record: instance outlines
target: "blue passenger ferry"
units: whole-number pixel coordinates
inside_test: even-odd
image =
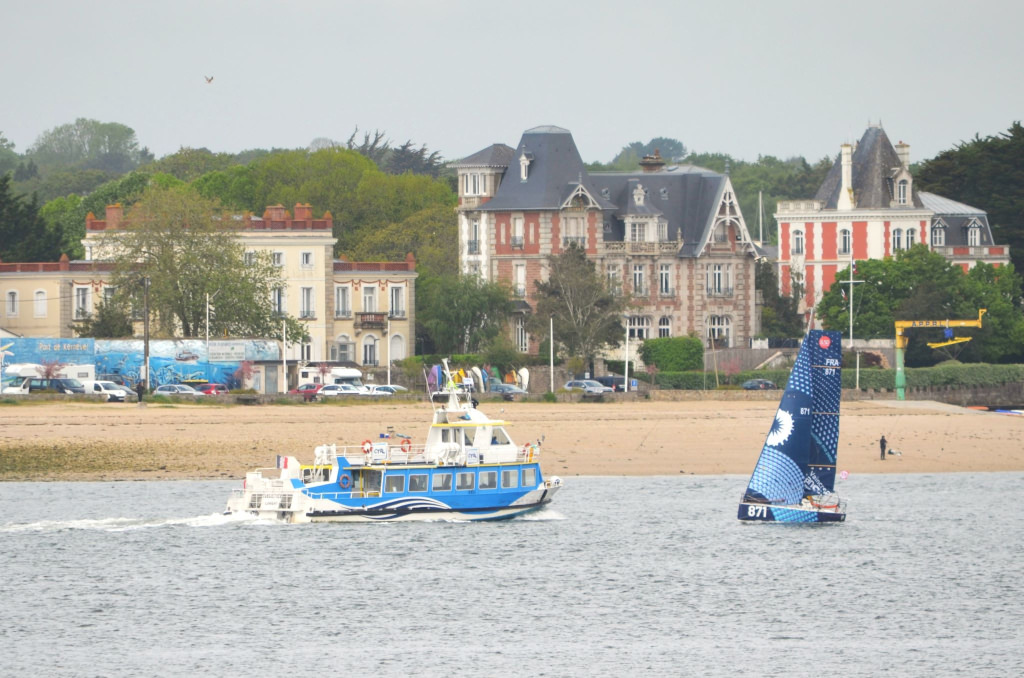
[[[434,405],[433,418],[424,444],[414,445],[408,437],[393,437],[378,441],[366,440],[360,446],[340,447],[333,444],[317,446],[313,465],[303,465],[293,456],[278,457],[277,467],[248,472],[242,488],[232,491],[224,514],[246,513],[287,522],[356,522],[452,519],[459,520],[486,520],[507,519],[534,511],[548,504],[563,484],[557,476],[544,480],[539,463],[540,442],[517,447],[506,433],[504,421],[491,419],[478,409],[470,396],[450,387]]]

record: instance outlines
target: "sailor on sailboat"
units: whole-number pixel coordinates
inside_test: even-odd
[[[742,521],[783,522],[837,522],[845,520],[845,502],[839,500],[834,491],[836,469],[841,389],[841,334],[834,331],[811,330],[802,344],[775,417],[748,485],[739,505],[738,518]]]

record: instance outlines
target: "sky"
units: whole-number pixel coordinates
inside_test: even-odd
[[[660,137],[678,138],[691,152],[720,152],[741,159],[835,156],[841,144],[859,139],[867,125],[881,123],[891,140],[909,143],[913,162],[930,158],[964,140],[1001,133],[1024,116],[1024,89],[1022,85],[1024,2],[877,1],[837,2],[778,0],[767,2],[606,1],[312,0],[177,0],[159,3],[136,0],[0,0],[0,131],[24,153],[43,132],[81,117],[126,124],[158,158],[188,146],[229,153],[254,148],[301,148],[320,136],[343,142],[355,131],[383,130],[397,144],[410,140],[454,161],[498,142],[515,147],[523,131],[542,124],[569,128],[585,161],[609,162],[627,143]]]

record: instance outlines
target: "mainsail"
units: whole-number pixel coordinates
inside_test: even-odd
[[[802,344],[775,417],[746,490],[744,501],[791,505],[798,504],[806,496],[833,492],[838,441],[840,396],[841,392],[841,336],[839,332],[811,330]]]

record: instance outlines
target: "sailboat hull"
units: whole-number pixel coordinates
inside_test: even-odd
[[[741,502],[738,509],[738,520],[749,522],[806,523],[844,522],[846,517],[845,508],[843,504],[833,508],[818,508],[802,505],[788,506]]]

